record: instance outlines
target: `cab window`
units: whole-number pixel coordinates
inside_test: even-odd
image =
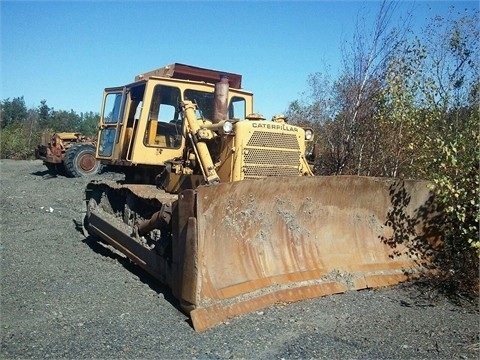
[[[105,99],[105,103],[103,115],[103,119],[104,123],[117,123],[119,119],[121,102],[122,98],[122,93],[108,93]]]
[[[197,118],[212,120],[213,118],[214,94],[213,92],[205,92],[194,90],[189,89],[184,92],[185,100],[189,100],[197,105]],[[239,119],[244,119],[246,116],[245,112],[246,104],[245,99],[241,97],[235,96],[231,98],[228,110],[227,118],[230,119],[236,118]]]
[[[231,119],[235,118],[238,119],[245,119],[246,117],[246,104],[245,99],[241,97],[235,96],[236,97],[232,97],[228,111],[228,118]]]
[[[184,96],[185,100],[191,101],[197,105],[197,119],[203,119],[212,120],[213,116],[213,112],[214,96],[213,92],[206,92],[195,90],[188,89],[184,91]]]
[[[145,137],[147,146],[154,146],[168,148],[177,148],[181,145],[182,137],[182,120],[179,113],[179,105],[181,100],[180,91],[178,88],[161,85],[157,85],[154,90],[151,106],[149,110],[147,131]]]

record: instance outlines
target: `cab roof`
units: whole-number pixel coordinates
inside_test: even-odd
[[[140,74],[135,77],[135,81],[145,80],[151,77],[163,77],[195,81],[200,81],[214,84],[220,81],[221,76],[227,76],[229,81],[229,86],[232,88],[241,89],[241,85],[242,75],[210,69],[197,67],[189,65],[177,63],[174,63],[157,69]]]

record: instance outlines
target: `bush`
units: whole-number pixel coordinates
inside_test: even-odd
[[[0,157],[3,158],[15,159],[19,160],[23,159],[31,159],[34,155],[34,151],[31,145],[32,140],[30,136],[25,136],[25,130],[20,122],[15,122],[3,127],[0,138],[1,142],[0,151]],[[39,138],[38,136],[35,137]]]

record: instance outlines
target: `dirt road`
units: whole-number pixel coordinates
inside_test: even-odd
[[[417,286],[404,285],[387,289],[358,291],[285,305],[278,305],[235,318],[203,333],[196,333],[167,290],[135,266],[105,249],[92,239],[84,237],[80,230],[84,210],[83,190],[88,180],[59,177],[49,178],[41,161],[20,161],[0,160],[0,167],[1,353],[1,359],[48,358],[81,359],[85,358],[166,359],[306,359],[331,358],[396,359],[419,358],[444,359],[479,359],[479,318],[476,304],[455,305],[434,292],[422,293]],[[97,176],[113,178],[118,175],[108,173]]]

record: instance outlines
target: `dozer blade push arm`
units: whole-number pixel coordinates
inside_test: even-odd
[[[200,129],[195,112],[196,106],[190,101],[186,101],[182,104],[187,123],[187,130],[197,157],[199,160],[204,178],[207,184],[219,183],[220,181],[213,162],[211,155],[205,142],[199,139],[197,135]]]

